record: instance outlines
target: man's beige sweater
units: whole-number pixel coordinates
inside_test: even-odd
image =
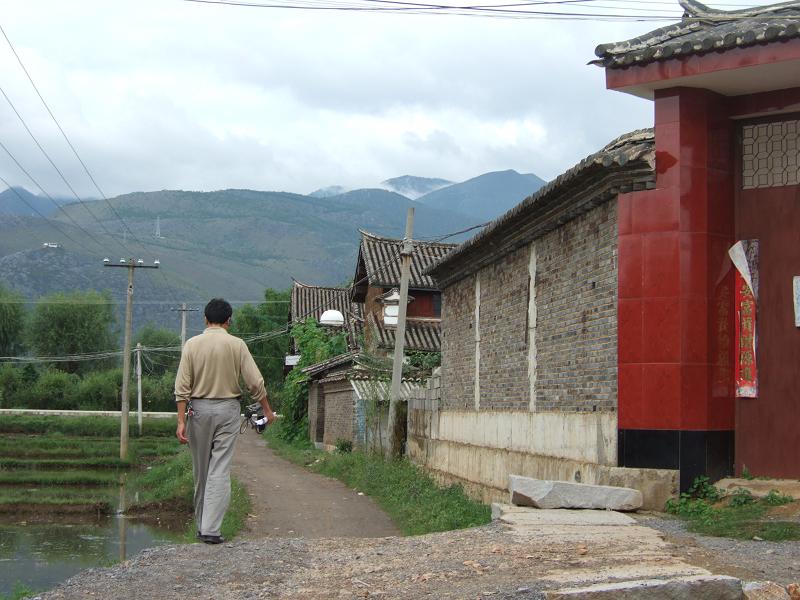
[[[241,393],[239,382],[241,376],[255,401],[262,401],[266,396],[264,381],[245,342],[239,338],[231,335],[222,327],[208,327],[199,335],[189,339],[183,349],[175,383],[175,401],[187,401],[193,398],[227,399],[240,397]]]

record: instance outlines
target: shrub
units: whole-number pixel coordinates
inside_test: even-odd
[[[794,502],[794,498],[791,496],[782,494],[777,490],[771,490],[762,500],[763,503],[769,506],[778,506],[788,504]]]
[[[17,392],[23,383],[22,374],[21,370],[11,364],[5,363],[0,368],[0,408],[7,408],[11,407],[16,396]]]
[[[342,438],[338,438],[335,443],[335,448],[338,453],[343,454],[351,453],[353,449],[353,442],[350,440]]]
[[[121,403],[122,373],[121,369],[113,369],[111,370],[103,371],[86,374],[76,387],[72,402],[72,407],[84,410],[120,410]]]
[[[740,507],[753,504],[756,500],[748,489],[740,488],[734,491],[729,500],[729,506],[734,507]]]
[[[73,404],[79,380],[77,375],[62,371],[48,370],[41,374],[35,384],[27,403],[28,408],[59,410],[67,410],[76,408]]]

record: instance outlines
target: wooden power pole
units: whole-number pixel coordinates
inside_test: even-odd
[[[389,438],[389,453],[391,457],[399,457],[402,451],[404,440],[404,424],[402,420],[402,400],[401,396],[402,384],[402,369],[404,358],[404,349],[409,282],[413,250],[412,237],[413,233],[414,207],[408,208],[405,233],[401,248],[401,277],[399,297],[398,318],[395,335],[395,343],[389,409],[387,433]]]
[[[127,460],[128,454],[128,446],[129,392],[131,363],[132,311],[134,287],[133,282],[135,268],[158,268],[160,263],[157,259],[153,265],[145,265],[143,260],[123,259],[117,264],[112,263],[107,257],[103,262],[106,267],[128,268],[128,277],[123,354],[123,377],[121,407],[120,446],[120,460]]]
[[[142,385],[142,366],[141,359],[142,347],[141,343],[137,343],[136,352],[137,359],[136,364],[137,386],[137,410],[138,432],[140,438],[143,434],[143,408]]]
[[[171,310],[175,311],[179,311],[181,314],[181,350],[185,345],[186,341],[187,321],[187,312],[196,312],[200,310],[196,308],[191,309],[187,308],[186,303],[182,303],[180,308]]]

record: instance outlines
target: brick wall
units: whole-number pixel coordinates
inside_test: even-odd
[[[474,406],[474,375],[475,361],[474,336],[475,276],[469,276],[448,287],[443,293],[442,310],[442,372],[448,374],[442,378],[442,407],[452,409],[468,408]]]
[[[535,294],[537,315],[535,339],[537,360],[535,411],[600,411],[616,409],[616,299],[617,291],[616,258],[616,200],[611,200],[570,221],[558,229],[536,240],[536,271]],[[480,270],[480,408],[492,410],[528,409],[530,403],[530,384],[528,376],[529,344],[527,337],[530,246],[525,246]],[[443,293],[442,392],[440,405],[443,410],[474,408],[475,364],[475,276],[470,276],[446,288]]]
[[[616,257],[617,238],[616,201],[612,199],[536,241],[537,259],[536,300],[537,313],[536,334],[537,363],[536,386],[536,410],[599,411],[616,409],[617,371],[617,280]]]
[[[322,392],[324,394],[325,410],[324,444],[334,445],[338,439],[354,440],[355,420],[354,406],[355,402],[355,393],[349,381],[344,380],[326,383],[322,384]]]
[[[529,397],[527,327],[530,247],[526,246],[481,270],[480,335],[480,409],[522,409],[529,407]]]

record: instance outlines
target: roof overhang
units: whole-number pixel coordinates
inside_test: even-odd
[[[800,81],[800,39],[794,39],[783,42],[740,48],[649,63],[645,65],[606,69],[606,83],[608,88],[652,100],[656,90],[677,87],[692,87],[706,89],[725,96],[738,96],[786,89],[796,87]]]

